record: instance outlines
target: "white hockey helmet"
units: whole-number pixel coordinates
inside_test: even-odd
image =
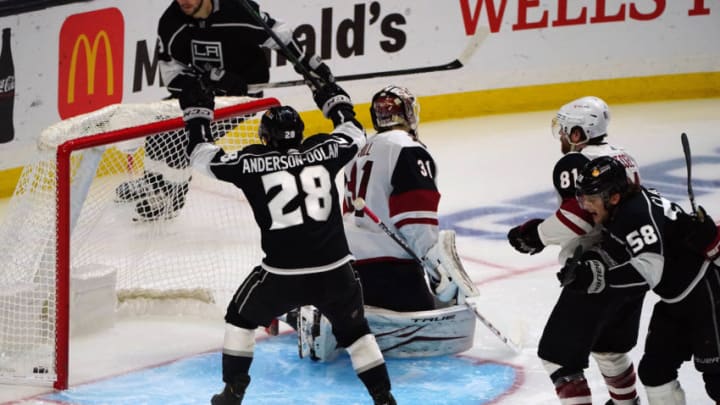
[[[381,131],[393,128],[399,126],[404,126],[412,134],[416,135],[419,119],[419,114],[420,108],[414,95],[407,88],[391,85],[382,89],[373,96],[370,109],[373,125],[376,131]]]
[[[591,96],[587,96],[572,101],[562,106],[558,112],[552,122],[552,129],[553,135],[557,138],[570,134],[573,128],[577,127],[581,128],[585,136],[584,142],[607,134],[607,127],[610,120],[610,113],[609,108],[603,100],[597,97]]]

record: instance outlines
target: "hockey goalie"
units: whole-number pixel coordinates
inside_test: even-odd
[[[356,259],[354,267],[362,283],[367,319],[385,356],[406,357],[429,356],[463,352],[472,346],[475,328],[475,316],[471,308],[463,303],[466,295],[476,295],[477,291],[465,273],[455,251],[455,235],[453,231],[439,231],[437,210],[440,196],[436,183],[436,165],[428,149],[418,138],[419,105],[414,95],[407,88],[390,85],[378,91],[372,99],[370,111],[376,134],[368,137],[368,142],[355,159],[345,170],[344,224],[351,251]],[[336,353],[330,325],[313,308],[303,307],[297,317],[301,354],[317,360],[331,360]],[[378,211],[376,215],[355,205],[354,200],[367,201],[367,207]],[[378,225],[373,217],[389,230],[395,242]]]

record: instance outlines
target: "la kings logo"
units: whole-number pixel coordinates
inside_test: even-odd
[[[210,70],[210,68],[215,67],[220,69],[224,69],[224,62],[222,58],[222,45],[220,42],[212,41],[205,41],[193,40],[191,41],[193,65],[197,68],[203,70]]]

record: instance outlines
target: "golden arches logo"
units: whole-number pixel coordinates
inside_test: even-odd
[[[63,119],[96,110],[105,106],[121,102],[123,95],[123,70],[125,38],[124,33],[124,19],[119,9],[111,7],[68,16],[60,29],[58,56],[58,114]]]
[[[75,85],[77,73],[77,61],[81,45],[85,53],[85,65],[87,69],[87,94],[92,95],[95,91],[95,80],[96,66],[98,53],[101,43],[104,47],[105,52],[106,74],[106,90],[108,95],[114,94],[114,79],[112,50],[109,37],[105,30],[100,30],[95,36],[91,44],[87,35],[83,34],[79,35],[74,44],[71,55],[68,77],[68,85],[67,102],[72,104],[75,100]]]

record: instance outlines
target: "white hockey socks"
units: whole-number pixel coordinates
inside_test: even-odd
[[[632,405],[636,403],[637,393],[636,386],[636,374],[632,363],[628,355],[624,353],[601,353],[593,352],[592,355],[596,361],[605,381],[607,388],[614,405]]]
[[[649,405],[686,405],[685,395],[684,391],[677,380],[674,380],[670,382],[656,387],[645,386],[645,388]]]

